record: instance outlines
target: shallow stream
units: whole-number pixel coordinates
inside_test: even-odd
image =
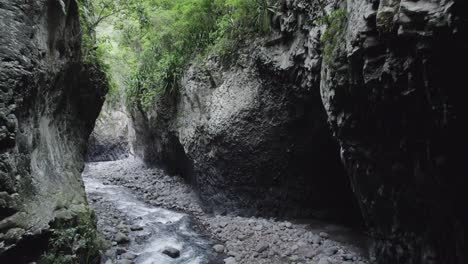
[[[115,210],[118,210],[119,218],[123,215],[129,226],[127,235],[130,240],[127,246],[126,252],[135,255],[134,263],[139,264],[191,264],[204,263],[208,262],[208,257],[206,253],[211,248],[210,243],[194,231],[191,224],[190,217],[185,214],[152,206],[140,201],[137,196],[128,189],[120,186],[105,184],[91,175],[85,173],[84,178],[85,185],[88,196],[101,204],[106,204],[106,206],[95,206],[99,220],[105,214],[110,214],[106,217],[117,217]],[[166,247],[174,248],[180,251],[180,257],[174,259],[162,253]]]

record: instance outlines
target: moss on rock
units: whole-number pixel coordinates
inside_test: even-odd
[[[347,15],[346,10],[339,9],[332,12],[328,15],[322,18],[322,23],[326,25],[326,29],[324,33],[321,38],[321,40],[323,47],[323,58],[325,63],[329,66],[333,66],[333,61],[338,55],[339,51],[339,44],[344,38],[343,34],[347,26]]]

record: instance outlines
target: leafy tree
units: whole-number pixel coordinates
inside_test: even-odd
[[[89,23],[86,27],[91,35],[96,31],[103,22],[111,23],[114,29],[120,33],[112,40],[118,44],[109,52],[123,60],[130,60],[126,63],[133,66],[125,74],[124,83],[128,104],[138,103],[145,107],[150,106],[156,97],[164,93],[172,93],[177,92],[179,80],[188,62],[192,60],[197,56],[204,56],[208,53],[217,53],[223,56],[228,56],[235,52],[245,37],[268,32],[271,13],[272,9],[269,0],[116,0],[80,0],[89,2],[82,7],[82,13],[87,15]],[[107,61],[112,63],[116,62],[108,57]],[[96,43],[100,43],[99,37]]]

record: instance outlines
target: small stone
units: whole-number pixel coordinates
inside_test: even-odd
[[[324,251],[325,255],[329,256],[333,256],[334,255],[338,252],[338,248],[336,247],[329,247],[331,248],[326,248]]]
[[[318,263],[319,264],[330,264],[330,260],[329,262],[328,258],[321,258]]]
[[[169,257],[174,258],[178,258],[180,255],[180,251],[178,249],[171,247],[166,247],[163,251],[162,253],[169,256]]]
[[[242,241],[246,240],[249,236],[245,234],[241,234],[237,236],[238,240]]]
[[[253,229],[257,231],[261,231],[263,229],[263,225],[258,225],[253,228]]]
[[[320,237],[321,237],[325,239],[329,238],[329,234],[324,232],[321,232],[319,233]]]
[[[256,248],[256,252],[261,253],[265,251],[269,248],[269,245],[264,243],[259,244]]]
[[[131,226],[130,229],[132,231],[140,231],[144,229],[142,226],[138,226],[134,225],[136,226]]]
[[[213,248],[215,252],[220,253],[224,252],[224,246],[219,244],[214,246],[213,247]]]
[[[311,259],[316,256],[316,251],[314,250],[310,250],[306,252],[305,257]]]
[[[118,242],[116,243],[121,244],[128,243],[130,240],[126,235],[120,232],[115,236],[115,242]]]
[[[132,253],[127,252],[127,253],[122,254],[121,257],[125,259],[133,260],[138,256]]]
[[[286,228],[291,228],[292,226],[293,225],[289,222],[286,222],[285,225]]]
[[[237,262],[235,258],[234,257],[231,257],[224,259],[224,263],[227,264],[237,264]]]
[[[124,248],[119,247],[119,248],[116,249],[116,253],[117,255],[121,255],[125,253],[126,253],[126,249]]]

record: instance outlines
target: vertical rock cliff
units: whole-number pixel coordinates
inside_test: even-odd
[[[275,18],[275,32],[270,37],[253,39],[233,55],[229,62],[212,57],[200,63],[195,63],[188,68],[180,82],[180,88],[177,94],[167,94],[158,98],[153,107],[147,110],[137,106],[131,111],[136,134],[135,153],[149,163],[165,167],[170,172],[182,174],[197,187],[206,205],[222,213],[237,213],[272,215],[319,216],[343,216],[344,221],[354,221],[359,211],[353,205],[352,194],[339,157],[339,149],[328,127],[326,113],[322,104],[319,90],[320,82],[320,56],[313,47],[317,46],[317,29],[308,35],[312,29],[306,20],[293,21],[288,11],[300,14],[305,18],[308,12],[313,13],[314,7],[308,4],[300,10],[286,9]]]
[[[464,203],[467,199],[467,142],[463,139],[467,132],[466,125],[468,109],[464,101],[467,96],[465,76],[468,72],[463,65],[468,60],[467,21],[468,11],[466,1],[382,0],[378,1],[347,1],[347,6],[342,8],[346,14],[336,22],[340,28],[327,44],[331,48],[322,68],[321,92],[332,129],[341,144],[341,154],[364,217],[376,241],[375,253],[378,263],[458,263],[467,263],[467,211]]]
[[[96,122],[95,127],[90,137],[88,144],[88,150],[86,158],[86,162],[96,162],[117,160],[126,158],[130,155],[129,132],[129,119],[125,110],[121,106],[120,102],[114,102],[106,101]]]
[[[347,181],[343,176],[338,158],[343,162],[363,217],[375,240],[374,254],[378,263],[448,263],[459,264],[467,262],[467,233],[468,213],[463,204],[467,197],[467,162],[465,135],[468,110],[464,104],[467,92],[464,88],[464,79],[467,72],[463,65],[468,59],[468,9],[465,0],[403,0],[293,1],[284,0],[277,3],[272,21],[273,32],[269,37],[250,40],[229,65],[224,65],[215,57],[189,68],[182,79],[179,94],[160,97],[151,109],[133,108],[132,115],[136,133],[135,152],[149,162],[164,166],[170,171],[184,175],[197,185],[202,197],[216,208],[225,208],[228,212],[241,208],[250,212],[272,212],[272,206],[280,212],[290,211],[297,213],[320,208],[320,203],[328,208],[348,203]],[[337,151],[331,135],[338,139],[341,151]],[[326,127],[326,114],[331,131]]]
[[[37,249],[48,244],[37,240],[47,235],[50,223],[59,218],[64,219],[86,210],[87,204],[80,175],[82,170],[87,140],[102,105],[107,88],[104,75],[95,67],[82,64],[80,52],[81,34],[77,3],[72,0],[42,0],[38,1],[0,0],[0,7],[0,257],[1,263],[13,263],[9,258],[14,252],[14,263],[22,263]]]

